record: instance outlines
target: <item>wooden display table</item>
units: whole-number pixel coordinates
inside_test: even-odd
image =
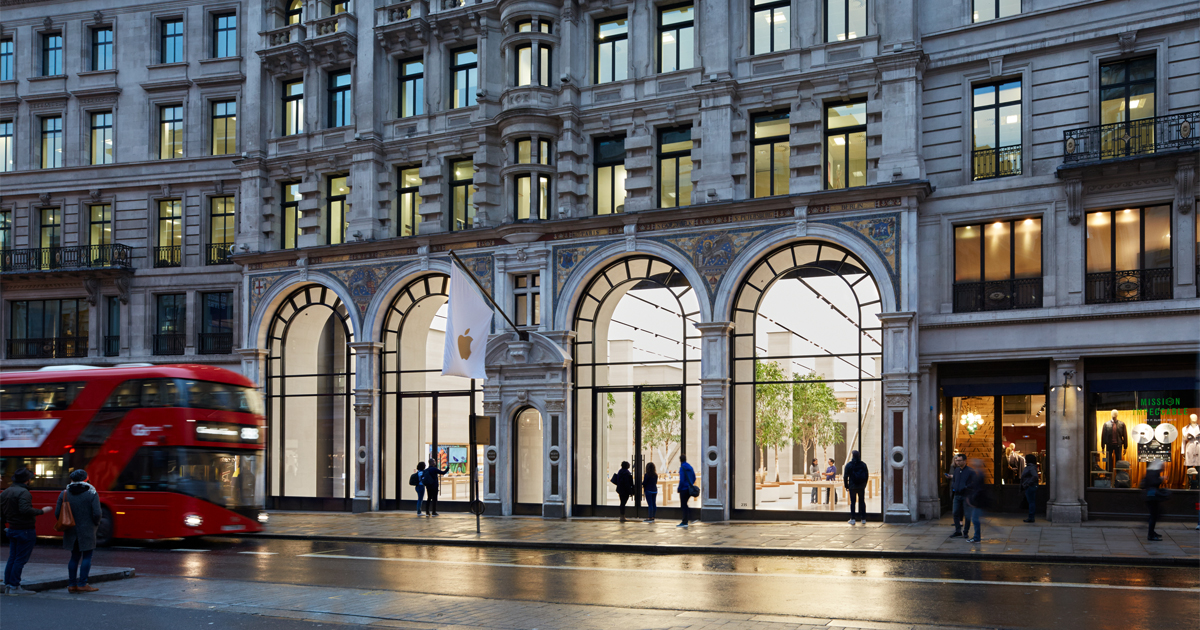
[[[808,488],[822,488],[833,489],[834,492],[843,488],[842,482],[838,481],[829,481],[819,480],[815,481],[810,479],[808,480],[797,480],[793,482],[799,489]],[[797,492],[797,509],[803,509],[803,492]],[[832,510],[835,503],[829,502],[826,509]],[[818,489],[818,497],[820,496]]]

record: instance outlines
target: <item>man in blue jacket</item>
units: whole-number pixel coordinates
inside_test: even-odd
[[[960,453],[954,456],[952,472],[945,476],[951,479],[952,505],[952,512],[955,530],[951,537],[965,537],[969,539],[970,522],[966,521],[964,528],[965,501],[966,493],[971,481],[970,477],[974,472],[966,466],[967,462],[964,454]]]
[[[680,455],[681,462],[679,472],[680,479],[678,489],[682,507],[682,521],[677,527],[688,528],[690,519],[690,510],[688,503],[691,497],[691,490],[695,483],[696,479],[694,470],[686,460],[686,456]]]

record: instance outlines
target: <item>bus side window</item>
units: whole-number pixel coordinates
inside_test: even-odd
[[[55,411],[67,409],[74,401],[86,384],[82,382],[61,382],[57,383],[41,383],[5,385],[0,389],[0,411]]]

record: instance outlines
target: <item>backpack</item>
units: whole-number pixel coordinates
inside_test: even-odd
[[[413,472],[409,479],[409,486],[416,486],[420,485],[420,472]]]
[[[854,489],[859,489],[866,488],[869,480],[869,473],[865,465],[858,463],[860,465],[852,466],[848,478],[850,483],[850,487]]]

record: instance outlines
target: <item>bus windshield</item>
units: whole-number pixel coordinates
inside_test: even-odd
[[[202,499],[227,508],[248,507],[261,507],[263,503],[263,456],[262,452],[244,451],[233,452],[189,447],[141,447],[117,481],[112,490],[172,491]]]

